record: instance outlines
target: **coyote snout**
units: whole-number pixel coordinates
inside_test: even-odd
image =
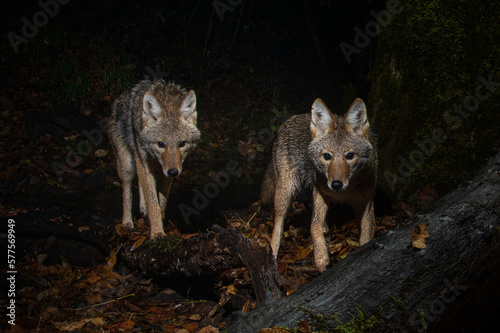
[[[196,98],[194,91],[188,91],[173,83],[167,83],[162,80],[152,81],[144,80],[119,96],[112,105],[112,113],[108,126],[111,141],[117,156],[117,170],[122,182],[123,198],[123,224],[129,228],[133,228],[131,208],[131,187],[134,174],[137,173],[138,177],[141,213],[149,218],[152,239],[162,236],[164,232],[162,222],[170,189],[173,179],[181,174],[183,161],[200,139],[200,133],[196,125],[197,121]]]
[[[272,159],[269,165],[262,185],[261,198],[263,203],[271,203],[274,199],[275,221],[272,238],[273,254],[277,257],[283,230],[284,219],[293,196],[303,188],[312,190],[314,208],[311,226],[311,234],[314,246],[315,263],[320,271],[324,271],[329,263],[328,247],[322,231],[328,207],[331,202],[344,202],[353,206],[360,231],[360,245],[364,244],[373,238],[374,222],[372,198],[375,188],[377,168],[377,154],[374,138],[371,133],[364,102],[357,98],[342,118],[332,114],[321,100],[317,99],[313,103],[311,113],[290,117],[280,128],[274,145]]]

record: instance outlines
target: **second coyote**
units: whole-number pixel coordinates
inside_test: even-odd
[[[272,159],[265,174],[261,192],[261,200],[265,205],[274,202],[275,220],[271,244],[274,256],[277,257],[283,230],[284,221],[293,196],[297,194],[303,189],[313,190],[313,215],[311,225],[311,234],[313,241],[315,265],[322,273],[329,264],[329,253],[324,234],[327,229],[325,220],[329,204],[333,202],[350,204],[354,209],[360,232],[360,246],[374,238],[374,215],[372,198],[375,190],[378,160],[375,141],[370,129],[364,102],[360,99],[356,99],[342,118],[332,114],[320,98],[313,102],[311,113],[293,116],[280,127],[273,149]]]
[[[162,80],[151,81],[143,80],[119,96],[112,105],[112,114],[108,124],[109,136],[117,157],[117,170],[122,183],[123,207],[123,224],[129,229],[133,228],[131,184],[136,172],[138,177],[140,206],[141,213],[149,218],[151,232],[149,238],[154,239],[164,235],[163,222],[167,200],[173,179],[181,174],[183,161],[191,150],[195,147],[200,138],[200,133],[196,125],[197,121],[196,98],[194,91],[188,91],[174,83],[168,83]]]

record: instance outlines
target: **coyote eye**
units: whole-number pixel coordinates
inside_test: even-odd
[[[181,148],[185,146],[187,142],[185,141],[180,141],[178,144],[179,147]]]
[[[348,160],[352,160],[355,156],[355,153],[349,152],[345,154],[345,158]]]
[[[165,142],[157,142],[157,146],[160,148],[165,148]]]
[[[330,153],[325,153],[322,155],[324,160],[331,160],[332,157]]]

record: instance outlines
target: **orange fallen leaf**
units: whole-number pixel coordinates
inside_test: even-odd
[[[311,333],[312,331],[312,327],[307,321],[303,320],[299,322],[298,327],[300,332],[303,333]]]
[[[113,249],[110,253],[109,258],[107,258],[107,261],[103,267],[104,270],[110,271],[115,265],[117,261],[116,251],[114,250]]]
[[[102,298],[100,294],[91,294],[87,296],[86,295],[85,299],[88,303],[92,305],[95,304],[100,303],[102,302]]]
[[[235,284],[232,284],[228,286],[226,292],[227,290],[227,293],[231,295],[235,295],[236,294],[238,290],[237,289],[234,285]]]
[[[198,323],[190,322],[192,323],[187,323],[182,325],[183,328],[188,330],[189,332],[193,332],[197,329],[199,328],[199,324]]]
[[[91,319],[84,319],[79,321],[71,322],[52,322],[52,323],[58,330],[63,331],[68,331],[73,332],[71,331],[79,330],[85,326],[88,322],[92,322],[95,326],[102,326],[105,324],[102,318],[93,318]]]
[[[142,245],[145,240],[149,238],[145,236],[139,236],[137,240],[134,242],[130,248],[130,251],[134,251],[135,250]]]
[[[92,174],[94,171],[93,169],[86,169],[82,172],[88,175]]]
[[[417,224],[413,229],[413,235],[410,236],[412,247],[418,249],[423,249],[426,247],[426,243],[425,239],[429,237],[429,234],[427,230],[428,224]]]
[[[188,239],[194,236],[198,235],[198,233],[195,233],[191,234],[182,234],[182,236],[184,239]]]
[[[117,234],[121,237],[126,236],[128,234],[128,230],[127,229],[123,224],[124,223],[120,223],[115,225],[115,230]]]
[[[208,326],[207,326],[199,330],[198,333],[216,333],[220,331],[216,328],[210,325]]]
[[[158,307],[154,306],[148,309],[147,312],[154,313],[161,315],[167,315],[168,313],[168,309],[162,307]]]
[[[93,284],[102,279],[103,278],[97,275],[91,275],[91,276],[87,278],[87,280],[89,284]]]
[[[312,244],[308,246],[303,248],[299,246],[298,247],[299,251],[296,254],[296,260],[299,261],[303,260],[304,259],[310,255],[313,250],[313,246]]]
[[[243,313],[247,313],[256,308],[256,303],[249,300],[247,300],[244,305],[243,304],[242,311]]]
[[[329,247],[329,251],[332,255],[333,254],[342,250],[343,245],[342,242],[332,243],[334,242],[330,243],[328,247]]]
[[[118,331],[129,331],[135,326],[135,322],[129,319],[127,319],[119,323],[112,325],[109,326],[109,328],[112,328]]]

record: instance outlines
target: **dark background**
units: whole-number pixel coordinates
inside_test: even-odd
[[[379,174],[376,201],[376,218],[395,215],[395,222],[401,223],[458,186],[467,183],[492,155],[500,152],[500,89],[500,3],[496,0],[411,0],[385,1],[355,0],[262,0],[122,1],[72,0],[65,3],[23,0],[3,2],[0,14],[1,33],[0,55],[0,216],[33,215],[52,228],[57,228],[56,222],[75,223],[77,216],[84,225],[118,222],[121,215],[121,189],[103,124],[110,113],[111,102],[132,84],[146,77],[173,80],[196,92],[198,100],[198,125],[202,133],[202,143],[186,160],[182,175],[174,184],[167,209],[168,227],[194,232],[224,220],[219,211],[247,207],[257,200],[262,177],[270,157],[274,132],[289,115],[309,112],[313,99],[322,98],[333,112],[343,114],[355,98],[360,97],[367,103],[370,122],[378,138],[379,152]],[[216,183],[218,174],[229,170],[228,163],[239,166],[228,186],[220,187],[200,212],[186,219],[179,210],[180,203],[193,206],[197,193],[203,193],[207,185]],[[481,93],[490,92],[466,118],[455,111],[475,96],[479,85]],[[366,28],[375,22],[373,14],[383,11],[387,20],[379,34],[367,36]],[[445,141],[421,148],[418,143],[432,140],[436,129],[447,135]],[[350,59],[346,58],[341,46],[357,48]],[[407,164],[417,155],[423,157],[419,163]],[[46,261],[59,262],[59,254],[54,254]],[[489,90],[480,85],[485,80],[492,82]],[[386,11],[390,6],[400,9],[397,14]],[[454,117],[451,123],[445,120],[447,114]]]
[[[74,205],[76,199],[81,206],[119,214],[120,198],[112,153],[96,157],[96,150],[110,151],[101,123],[109,115],[111,102],[130,85],[145,77],[160,77],[177,82],[196,91],[198,98],[199,126],[204,137],[197,151],[187,158],[183,176],[176,184],[171,205],[192,201],[194,187],[201,189],[232,161],[238,162],[239,174],[209,202],[213,209],[243,207],[256,200],[263,173],[270,156],[273,133],[283,120],[292,114],[308,112],[313,99],[321,97],[334,113],[343,114],[354,98],[361,97],[367,102],[371,124],[378,136],[380,163],[378,196],[386,199],[378,206],[385,212],[394,209],[399,222],[407,216],[402,207],[419,212],[426,194],[431,203],[472,176],[499,147],[499,97],[494,90],[458,128],[444,121],[443,114],[473,95],[481,77],[496,82],[500,80],[499,5],[494,1],[391,1],[389,7],[398,8],[398,13],[390,13],[379,35],[359,36],[385,7],[384,1],[144,1],[73,1],[63,4],[53,1],[10,1],[2,7],[1,110],[2,131],[0,187],[3,205],[9,209],[47,204]],[[419,147],[415,142],[431,138],[435,129],[442,129],[447,137],[407,173],[401,174],[402,167]],[[358,49],[347,60],[340,44]],[[84,133],[96,133],[93,143]]]

